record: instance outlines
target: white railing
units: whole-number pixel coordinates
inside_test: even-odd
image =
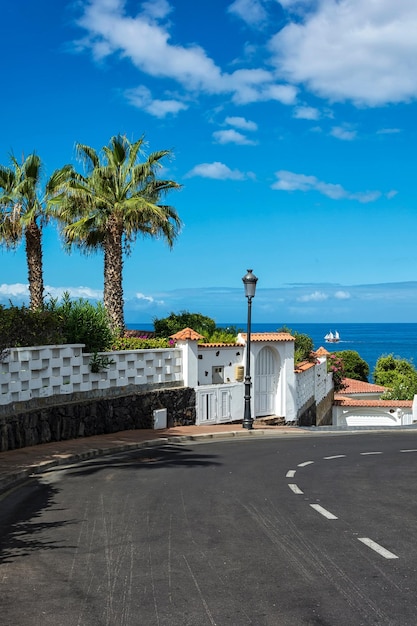
[[[138,351],[130,350],[98,354],[104,359],[108,359],[108,367],[103,367],[97,374],[91,371],[92,354],[82,352],[82,345],[43,346],[11,349],[0,363],[0,405],[6,405],[15,402],[56,395],[138,385],[148,385],[174,383],[181,383],[183,379],[182,368],[182,348],[151,349]]]

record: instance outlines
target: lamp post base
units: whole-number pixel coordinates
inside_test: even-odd
[[[243,428],[248,429],[248,430],[253,429],[253,419],[251,415],[251,381],[250,377],[246,376],[245,381],[244,412],[243,425],[242,423]]]
[[[244,418],[242,425],[242,427],[246,429],[251,430],[253,429],[253,419],[251,419],[247,421],[246,422]]]

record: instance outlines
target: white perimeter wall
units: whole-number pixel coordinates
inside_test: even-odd
[[[395,408],[391,406],[386,408],[382,407],[361,407],[333,406],[333,425],[345,427],[366,426],[396,426],[409,425],[413,423],[413,416],[412,409],[404,408]]]
[[[100,355],[113,361],[109,366],[98,373],[92,373],[90,368],[91,354],[81,352],[83,345],[65,345],[61,346],[43,346],[27,348],[11,348],[5,359],[0,362],[0,405],[50,396],[132,385],[164,384],[183,381],[181,348],[173,348],[137,351],[122,351],[107,353],[100,353]]]
[[[208,347],[198,346],[198,385],[209,385],[213,384],[213,376],[212,378],[213,367],[224,367],[224,383],[231,383],[235,382],[236,366],[245,364],[243,358],[245,351],[245,346]]]

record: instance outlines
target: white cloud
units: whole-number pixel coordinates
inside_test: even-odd
[[[256,141],[250,140],[241,133],[233,129],[227,129],[214,132],[213,135],[214,138],[217,143],[222,144],[232,143],[240,145],[256,145]]]
[[[279,0],[279,4],[283,7],[289,9],[297,8],[301,9],[302,5],[311,5],[311,0]]]
[[[394,134],[401,133],[402,131],[401,129],[397,128],[385,128],[377,131],[377,133],[378,135],[383,134]]]
[[[299,106],[294,109],[293,116],[294,118],[299,119],[316,120],[320,118],[320,111],[314,107],[304,106]]]
[[[328,299],[328,296],[324,293],[320,291],[315,291],[315,292],[301,296],[297,298],[297,301],[304,302],[318,302],[323,301]]]
[[[170,5],[167,0],[148,0],[142,3],[142,13],[152,19],[159,19],[167,17],[171,13],[172,9]]]
[[[294,84],[303,84],[316,94],[334,101],[350,100],[357,104],[368,106],[379,106],[389,103],[406,102],[417,97],[417,76],[415,70],[415,60],[417,56],[416,26],[417,22],[417,3],[413,0],[323,0],[310,6],[302,19],[294,19],[275,35],[270,42],[274,62],[280,75]],[[297,3],[287,0],[280,3],[289,8]]]
[[[247,25],[252,26],[263,24],[267,19],[267,12],[262,1],[263,0],[236,0],[228,7],[228,11],[242,19]]]
[[[341,140],[347,141],[351,141],[355,139],[357,135],[357,131],[353,130],[346,126],[336,126],[331,129],[330,134],[334,137]]]
[[[300,174],[284,170],[281,170],[276,173],[278,180],[270,188],[282,191],[304,191],[302,192],[316,191],[334,200],[345,199],[357,200],[362,203],[367,203],[377,200],[382,194],[378,191],[354,192],[353,193],[346,190],[339,184],[327,183],[319,180],[315,176]]]
[[[255,131],[258,129],[258,125],[254,122],[246,119],[244,117],[236,116],[230,116],[225,119],[226,124],[233,126],[242,130],[251,131]]]
[[[66,291],[69,293],[71,298],[82,298],[96,300],[101,300],[103,296],[103,291],[84,286],[72,287],[54,287],[47,284],[44,288],[45,299],[47,300],[51,297],[60,299]],[[3,284],[0,285],[0,298],[4,300],[16,298],[20,301],[28,301],[29,297],[29,288],[28,284],[15,283],[13,284]]]
[[[221,180],[242,180],[246,178],[245,174],[244,174],[238,170],[232,170],[227,166],[220,162],[215,162],[211,163],[203,163],[195,166],[191,171],[186,174],[186,177],[193,177],[198,176],[206,178]]]
[[[189,106],[178,100],[170,99],[165,100],[157,99],[153,99],[151,92],[146,86],[140,86],[136,88],[128,90],[125,93],[127,99],[129,103],[138,108],[144,110],[155,117],[162,118],[169,114],[173,114],[174,115],[180,111],[188,108]]]
[[[0,285],[0,295],[7,298],[20,297],[25,297],[29,295],[28,284],[14,283],[16,284],[6,284],[4,283]]]
[[[148,296],[142,293],[138,292],[135,294],[135,298],[140,301],[143,301],[150,304],[155,304],[159,306],[161,306],[165,304],[166,303],[162,300],[157,300],[151,296]]]
[[[56,298],[61,298],[65,292],[69,293],[71,298],[82,298],[96,300],[101,300],[103,296],[102,290],[93,289],[89,287],[84,286],[74,287],[53,287],[46,284],[44,291],[46,299],[49,297]]]
[[[200,46],[194,45],[188,47],[176,46],[169,43],[170,33],[162,26],[154,21],[155,15],[150,18],[148,13],[143,13],[132,18],[125,14],[125,0],[107,0],[103,3],[99,0],[92,0],[85,7],[84,13],[77,23],[88,31],[87,37],[84,41],[84,45],[90,48],[95,56],[99,58],[103,56],[103,51],[96,48],[104,42],[106,54],[118,52],[124,57],[128,57],[140,70],[153,76],[164,77],[174,77],[181,83],[188,84],[194,88],[210,87],[216,91],[221,75],[219,69]]]
[[[346,300],[351,298],[351,296],[349,292],[341,290],[335,292],[334,297],[337,299],[342,300]]]
[[[172,42],[168,24],[163,21],[170,9],[170,5],[160,0],[154,8],[151,2],[145,3],[143,12],[132,17],[127,14],[127,0],[92,0],[84,6],[84,12],[77,24],[88,32],[85,38],[75,43],[77,51],[90,50],[97,61],[116,54],[130,60],[138,70],[153,77],[170,79],[179,83],[188,93],[231,94],[234,102],[241,104],[260,101],[275,100],[287,105],[294,102],[297,90],[294,86],[283,84],[276,77],[273,71],[262,69],[240,69],[230,74],[222,71],[201,46],[194,44],[184,46]],[[164,105],[160,103],[160,109],[164,110]]]

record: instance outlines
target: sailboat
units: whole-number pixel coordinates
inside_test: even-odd
[[[331,343],[336,343],[340,341],[340,336],[338,331],[336,329],[335,333],[331,332],[327,333],[324,338],[326,342]]]

